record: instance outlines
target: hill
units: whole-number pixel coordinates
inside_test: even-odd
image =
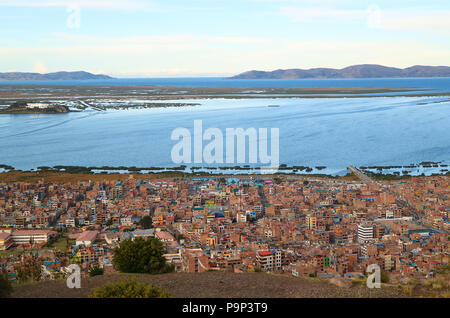
[[[330,284],[327,279],[315,279],[298,278],[290,276],[261,273],[238,273],[216,272],[206,272],[204,273],[176,273],[156,275],[149,275],[141,274],[136,276],[138,280],[162,286],[172,297],[179,298],[267,298],[271,297],[280,298],[307,298],[316,297],[320,298],[363,297],[405,297],[403,293],[399,293],[395,287],[383,287],[379,289],[369,289],[365,286],[355,285],[350,288],[341,288]],[[65,280],[49,281],[15,286],[12,297],[19,298],[85,298],[92,293],[93,288],[102,286],[107,283],[134,276],[130,274],[110,274],[93,277],[83,278],[80,289],[67,289]]]
[[[105,75],[97,75],[87,72],[81,71],[76,72],[57,72],[44,74],[36,73],[9,72],[4,73],[0,73],[0,80],[7,81],[38,80],[53,80],[57,81],[62,80],[90,80],[113,79],[112,77]]]
[[[326,68],[298,69],[283,69],[272,71],[248,71],[232,77],[229,79],[307,79],[346,78],[400,78],[407,77],[450,77],[450,67],[444,66],[423,66],[417,65],[403,69],[372,64],[363,64],[361,65],[355,65],[340,69]]]

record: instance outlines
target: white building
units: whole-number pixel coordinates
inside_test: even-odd
[[[259,267],[263,270],[276,270],[281,269],[282,265],[282,258],[281,251],[277,250],[275,251],[258,251],[256,255],[256,260],[258,268]]]
[[[374,237],[374,229],[373,225],[371,225],[364,223],[362,223],[357,225],[357,236],[358,242],[363,243],[372,241]]]
[[[90,246],[94,242],[97,237],[99,232],[97,231],[84,231],[77,236],[76,241],[76,245],[81,245]]]
[[[43,103],[27,103],[27,104],[26,108],[31,109],[35,108],[44,109],[49,107],[49,104]]]
[[[120,220],[121,225],[126,226],[132,226],[133,224],[132,217],[130,216],[125,216],[127,217],[122,217]]]
[[[20,230],[12,232],[12,233],[11,237],[15,244],[19,245],[20,244],[31,244],[29,243],[37,244],[44,243],[48,241],[50,235],[50,231],[44,230]]]

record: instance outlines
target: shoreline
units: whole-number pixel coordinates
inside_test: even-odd
[[[231,173],[215,168],[204,171],[192,172],[182,171],[179,167],[171,168],[160,168],[165,170],[152,172],[140,170],[133,170],[132,167],[109,167],[109,172],[105,171],[93,172],[95,167],[76,167],[72,166],[68,171],[47,167],[40,167],[37,171],[27,170],[17,170],[10,166],[0,164],[0,168],[5,170],[0,172],[0,182],[31,182],[45,179],[60,182],[69,181],[106,180],[121,180],[132,175],[142,179],[194,178],[225,178],[229,177],[234,178],[316,178],[338,180],[356,181],[360,179],[352,172],[348,170],[346,175],[335,175],[323,173],[305,173],[288,171],[281,169],[274,173],[261,174],[259,169],[250,170],[252,169],[239,168],[243,172]],[[444,177],[450,177],[450,171],[435,173],[428,175],[418,175],[383,173],[382,172],[374,173],[369,170],[360,168],[363,172],[375,180],[384,181],[399,181],[417,178]],[[212,170],[219,170],[219,173]],[[391,169],[386,166],[385,169]]]

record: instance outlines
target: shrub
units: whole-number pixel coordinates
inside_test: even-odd
[[[450,270],[450,265],[443,265],[445,266],[441,266],[437,268],[436,269],[436,273],[441,274],[445,274],[449,272]]]
[[[114,264],[119,271],[127,273],[145,273],[154,274],[165,273],[174,271],[174,266],[167,264],[164,255],[164,249],[162,244],[159,239],[154,238],[145,240],[141,238],[136,238],[135,240],[127,239],[121,242],[121,244],[114,249],[113,256],[113,260]]]
[[[139,224],[145,229],[151,229],[153,227],[152,222],[152,218],[149,216],[145,216],[140,220]]]
[[[382,270],[381,273],[380,277],[381,281],[381,283],[387,283],[385,284],[389,283],[390,280],[389,275],[386,271]]]
[[[359,285],[363,286],[366,285],[366,280],[364,279],[358,278],[354,278],[356,279],[352,279],[352,281],[351,281],[353,285]]]
[[[42,277],[42,262],[39,257],[32,255],[23,255],[19,263],[15,268],[17,272],[17,275],[19,282],[34,281],[40,281]]]
[[[0,272],[0,298],[5,298],[10,297],[11,293],[12,293],[13,289],[9,280],[8,279],[7,275]]]
[[[448,286],[446,282],[441,279],[437,278],[433,279],[431,279],[426,281],[425,284],[427,286],[431,286],[433,290],[441,290],[447,287]]]
[[[450,298],[450,292],[449,291],[442,293],[440,296],[440,297],[445,298]]]
[[[95,266],[91,268],[89,272],[89,276],[92,277],[100,275],[103,275],[104,273],[104,269],[98,266]]]
[[[413,296],[414,286],[408,285],[407,286],[403,286],[403,291],[405,295],[411,297]]]
[[[93,298],[168,298],[171,296],[160,286],[154,286],[150,284],[142,282],[139,282],[135,279],[128,279],[113,283],[109,283],[102,287],[95,288],[93,293],[88,297]]]

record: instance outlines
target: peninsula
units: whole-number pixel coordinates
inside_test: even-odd
[[[19,101],[21,102],[16,102],[10,106],[4,109],[0,109],[0,114],[33,114],[42,113],[53,114],[66,113],[71,112],[67,106],[43,103],[32,103],[24,101]]]

